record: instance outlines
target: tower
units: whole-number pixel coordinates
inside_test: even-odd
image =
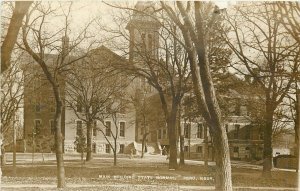
[[[158,53],[159,40],[159,36],[158,32],[160,28],[160,23],[156,20],[155,15],[155,3],[151,1],[142,1],[144,2],[139,1],[135,6],[136,11],[133,12],[132,18],[127,25],[126,28],[129,32],[130,36],[129,55],[129,62],[138,62],[142,60],[141,56],[147,56],[155,59],[157,57]]]
[[[125,28],[129,31],[130,38],[129,49],[129,62],[133,64],[140,65],[140,67],[143,67],[143,63],[148,59],[158,59],[159,36],[160,24],[155,17],[155,3],[150,1],[139,1],[135,6],[135,10],[132,15],[131,19]],[[138,142],[142,142],[142,137],[146,134],[147,128],[143,121],[142,113],[145,107],[145,101],[149,95],[152,91],[151,86],[147,82],[145,78],[140,77],[135,79],[134,82],[136,88],[135,91],[135,96],[139,102],[136,107],[136,119],[135,140]],[[147,138],[145,141],[147,142]]]

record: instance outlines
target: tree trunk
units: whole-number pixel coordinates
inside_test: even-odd
[[[227,135],[224,127],[222,127],[220,110],[216,96],[209,63],[207,49],[207,37],[208,32],[204,33],[204,20],[201,11],[201,2],[196,1],[194,2],[195,8],[195,24],[193,27],[192,21],[185,10],[182,2],[177,1],[176,3],[182,16],[184,19],[185,25],[180,27],[183,35],[189,60],[192,77],[193,87],[199,109],[201,112],[210,129],[212,135],[214,139],[214,144],[216,151],[216,190],[232,191],[231,168]]]
[[[177,143],[176,128],[176,124],[177,108],[176,101],[177,100],[173,99],[172,107],[167,124],[169,137],[169,145],[170,149],[169,152],[170,156],[169,161],[169,169],[176,169],[178,168],[177,159]]]
[[[54,121],[55,127],[55,147],[56,151],[57,171],[57,180],[58,178],[57,187],[60,188],[64,188],[65,186],[65,173],[64,169],[63,150],[63,138],[61,124],[62,126],[62,115],[63,103],[61,97],[60,89],[59,84],[60,86],[58,79],[53,76],[49,70],[49,69],[44,60],[35,53],[30,47],[25,36],[23,36],[23,42],[26,50],[37,63],[39,64],[51,85],[52,87],[56,103],[56,109]]]
[[[300,171],[299,170],[300,163],[299,158],[300,153],[299,152],[299,138],[300,122],[300,90],[296,90],[296,101],[295,105],[296,109],[295,128],[294,131],[295,129],[295,155],[297,159],[297,163],[296,172]]]
[[[204,154],[203,152],[204,158],[204,163],[205,167],[208,167],[208,138],[207,131],[207,127],[205,124],[204,129],[204,145],[205,143],[204,150]]]
[[[184,165],[185,162],[184,157],[184,136],[182,135],[180,135],[180,165]]]
[[[184,165],[185,161],[184,160],[184,136],[182,135],[181,122],[181,106],[179,106],[178,115],[178,126],[177,124],[178,128],[179,141],[180,145],[180,161],[179,163],[180,165]]]
[[[5,166],[6,164],[6,159],[4,145],[3,143],[1,146],[0,144],[1,148],[1,166]]]
[[[115,137],[114,142],[114,147],[113,151],[114,153],[113,152],[114,156],[114,166],[117,166],[117,140]]]
[[[114,150],[114,166],[117,166],[117,153],[116,152],[118,151]]]
[[[16,176],[16,135],[15,120],[13,123],[13,176]]]
[[[1,73],[5,71],[10,65],[10,59],[13,48],[16,42],[19,31],[22,24],[23,19],[27,12],[30,6],[33,2],[34,1],[30,1],[18,2],[19,1],[15,2],[15,7],[13,11],[13,15],[12,15],[8,29],[5,38],[1,47]]]
[[[35,140],[34,134],[33,132],[32,136],[33,134],[32,141],[32,166],[34,164],[34,160],[35,150],[35,142],[34,138]]]
[[[91,122],[87,122],[87,150],[86,161],[91,161],[92,159],[92,127],[91,123],[92,124]]]
[[[55,122],[56,131],[55,132],[55,143],[56,151],[57,171],[57,187],[60,188],[64,188],[65,186],[65,172],[64,168],[63,149],[63,138],[61,128],[61,124],[62,108],[62,104],[61,99],[59,93],[59,89],[58,91],[59,86],[55,86],[57,87],[53,87],[56,99],[56,105]]]
[[[230,191],[232,190],[231,175],[231,169],[229,149],[226,131],[218,122],[218,124],[213,121],[212,124],[213,124],[212,128],[216,130],[213,134],[214,138],[214,149],[216,157],[216,175],[215,179],[216,183],[215,184],[216,190],[225,190]]]
[[[144,136],[145,138],[145,136],[143,134],[142,145],[142,149],[141,158],[145,157],[144,156],[144,152],[145,140]]]
[[[263,164],[263,172],[262,174],[264,178],[271,178],[272,160],[272,133],[273,119],[274,111],[273,106],[269,99],[270,98],[267,98],[266,102],[265,124],[264,131],[263,129],[264,137],[264,146],[263,157],[264,157]]]
[[[142,142],[142,149],[141,158],[145,157],[144,156],[144,154],[146,146],[146,139],[149,133],[145,132],[144,131]]]

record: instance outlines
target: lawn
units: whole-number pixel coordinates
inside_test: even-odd
[[[168,170],[168,161],[161,157],[156,158],[151,157],[146,159],[134,158],[135,159],[121,158],[118,161],[118,166],[112,166],[113,161],[112,158],[96,158],[90,162],[86,162],[83,166],[79,159],[65,160],[65,169],[67,185],[81,185],[84,187],[76,188],[72,188],[72,190],[97,190],[96,187],[101,186],[101,190],[109,190],[108,187],[115,186],[114,190],[126,190],[124,186],[131,187],[130,190],[141,190],[136,187],[144,185],[142,190],[157,190],[157,187],[166,187],[162,190],[177,190],[178,185],[185,186],[214,186],[214,166],[205,167],[202,165],[193,163],[191,164],[187,162],[185,165],[174,171]],[[54,160],[48,160],[45,162],[35,162],[33,166],[30,162],[17,163],[17,177],[13,177],[11,164],[2,167],[3,175],[2,181],[5,185],[20,184],[37,184],[56,185],[56,164]],[[233,186],[246,187],[254,186],[259,187],[282,187],[297,188],[297,176],[296,172],[286,171],[272,171],[272,179],[265,180],[261,175],[261,170],[253,169],[238,168],[234,167],[232,171]],[[45,190],[52,190],[52,188],[45,188]],[[37,190],[44,190],[42,188]]]

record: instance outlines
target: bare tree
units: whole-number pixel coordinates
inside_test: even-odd
[[[272,161],[272,130],[274,126],[274,120],[276,108],[280,105],[287,94],[292,84],[295,80],[296,74],[299,69],[299,56],[300,50],[298,45],[285,30],[285,29],[278,20],[278,16],[274,12],[270,3],[253,3],[246,6],[237,7],[235,14],[228,14],[227,20],[232,30],[232,36],[227,35],[227,42],[229,46],[235,54],[238,60],[231,65],[242,74],[246,76],[250,76],[254,78],[254,83],[257,83],[257,87],[261,89],[264,95],[263,97],[265,108],[263,120],[265,124],[263,129],[264,137],[264,154],[263,174],[266,178],[271,177]],[[241,70],[241,63],[244,68]]]
[[[228,142],[226,132],[221,118],[221,114],[215,92],[214,85],[210,69],[211,64],[208,58],[208,41],[211,34],[214,34],[214,26],[221,26],[217,19],[220,12],[216,6],[214,10],[213,7],[210,3],[207,7],[203,2],[186,3],[178,2],[174,5],[167,4],[162,2],[161,5],[168,15],[178,27],[179,27],[184,39],[184,47],[188,54],[188,58],[192,75],[193,87],[199,109],[209,128],[212,137],[216,155],[216,190],[232,190],[231,172],[231,168]],[[180,14],[176,14],[178,10]]]
[[[115,103],[115,106],[111,106],[114,108],[110,108],[109,111],[110,112],[100,114],[98,117],[98,120],[102,123],[103,127],[98,126],[97,128],[98,132],[99,130],[109,145],[113,152],[114,157],[114,161],[113,163],[115,167],[117,164],[117,142],[120,136],[125,136],[121,134],[121,131],[120,121],[123,117],[124,113],[123,115],[120,111],[124,105],[122,104],[116,104],[118,105],[117,107]],[[105,121],[109,119],[112,119],[114,127],[112,128],[112,123]],[[124,131],[125,133],[125,129],[121,130]],[[111,139],[112,137],[112,141]]]
[[[299,2],[277,2],[271,5],[273,5],[273,11],[279,16],[277,17],[281,23],[292,37],[297,41],[298,45],[300,44],[300,35],[299,37],[300,29],[300,6]],[[299,97],[298,95],[298,100],[294,100],[295,110],[296,112],[293,118],[295,123],[294,129],[295,131],[295,141],[297,146],[296,147],[296,153],[295,153],[298,158],[298,162],[299,160],[299,126],[300,122],[299,111],[299,107],[297,107],[297,102],[299,106]],[[296,81],[295,85],[296,91],[295,93],[299,92],[299,75],[300,77],[299,70],[296,76]],[[288,96],[290,101],[294,99],[291,96]],[[298,165],[297,172],[299,169],[299,162]]]
[[[124,59],[111,52],[106,48],[102,46],[101,48],[95,49],[90,52],[90,56],[83,60],[79,66],[72,67],[69,71],[67,79],[66,98],[66,103],[67,107],[72,109],[78,119],[82,120],[86,125],[87,150],[86,161],[90,161],[92,158],[92,135],[94,123],[99,117],[105,114],[109,116],[110,114],[106,109],[116,101],[111,98],[114,97],[122,98],[120,96],[125,89],[129,82],[123,74],[114,70],[114,69],[110,67],[111,62],[126,62]]]
[[[42,71],[49,83],[49,85],[53,91],[53,95],[55,99],[56,107],[54,120],[55,134],[55,146],[57,165],[57,187],[61,188],[65,187],[65,176],[63,156],[63,137],[61,127],[61,120],[63,108],[63,98],[62,92],[64,87],[63,78],[64,72],[68,71],[68,67],[87,56],[87,53],[84,53],[77,51],[82,43],[88,40],[90,36],[87,32],[90,22],[78,33],[78,35],[71,39],[67,36],[70,29],[70,24],[71,4],[67,3],[67,8],[64,8],[65,4],[61,4],[58,6],[53,5],[49,2],[36,2],[26,16],[21,35],[22,43],[18,43],[19,48],[27,52],[30,57],[35,61]],[[53,29],[51,19],[59,19],[63,20],[62,25],[56,27],[52,33]],[[90,45],[86,48],[88,53]],[[28,67],[33,67],[33,63]],[[62,41],[62,45],[58,43]],[[65,36],[62,38],[61,34]],[[50,56],[51,52],[53,56]]]
[[[277,19],[282,23],[284,27],[296,41],[300,44],[300,35],[299,37],[300,30],[300,3],[298,2],[276,2],[272,4],[273,6],[273,11],[278,15]]]
[[[20,56],[19,56],[12,60],[11,61],[11,65],[6,71],[1,74],[1,106],[0,104],[1,111],[1,133],[4,139],[1,147],[2,153],[1,158],[4,165],[5,161],[5,152],[4,147],[12,143],[15,145],[14,139],[12,137],[16,135],[16,121],[18,117],[18,113],[22,105],[22,100],[24,95],[23,93],[24,83],[23,85],[24,74],[20,68],[19,63],[16,61],[20,59]],[[15,159],[14,161],[14,167],[15,165]],[[15,157],[15,151],[14,154]]]
[[[182,45],[177,38],[172,37],[172,34],[176,34],[177,27],[160,12],[158,16],[154,11],[153,3],[148,2],[148,7],[139,8],[139,3],[137,4],[135,9],[118,6],[110,6],[125,10],[130,11],[127,16],[116,17],[115,21],[119,28],[115,30],[111,29],[108,31],[117,36],[121,36],[125,41],[129,42],[130,50],[121,49],[130,56],[129,57],[130,64],[124,65],[115,65],[116,68],[126,70],[129,74],[137,77],[147,85],[148,84],[156,90],[159,96],[168,131],[168,135],[170,151],[169,169],[177,169],[177,139],[178,141],[176,125],[178,115],[177,115],[181,100],[188,88],[187,83],[190,78],[190,72],[188,66],[188,60]],[[138,22],[138,17],[143,18],[147,18],[153,27],[154,32],[146,36],[144,35],[143,26]],[[125,31],[125,27],[121,23],[125,22],[129,23],[128,24],[127,28],[130,34],[136,33],[136,38],[130,38],[129,34]],[[133,15],[133,20],[129,22],[130,15]],[[162,26],[164,27],[160,30],[157,30]],[[143,92],[145,90],[141,89],[139,90]]]

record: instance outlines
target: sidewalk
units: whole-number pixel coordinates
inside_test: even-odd
[[[76,190],[79,188],[108,188],[108,187],[112,189],[122,188],[126,189],[134,187],[142,190],[147,187],[148,188],[152,188],[162,190],[166,189],[169,190],[200,190],[213,190],[216,188],[213,186],[197,186],[175,185],[151,185],[141,184],[143,185],[122,184],[117,184],[115,185],[111,184],[105,185],[107,184],[99,185],[77,184],[69,184],[68,183],[67,188],[77,188]],[[25,190],[23,189],[28,188],[55,189],[57,185],[43,184],[8,184],[3,184],[5,185],[1,185],[2,190],[9,189],[18,189]],[[295,191],[299,190],[297,188],[279,187],[234,187],[234,190],[262,190],[266,191],[270,190],[283,191],[283,190],[288,191]]]

